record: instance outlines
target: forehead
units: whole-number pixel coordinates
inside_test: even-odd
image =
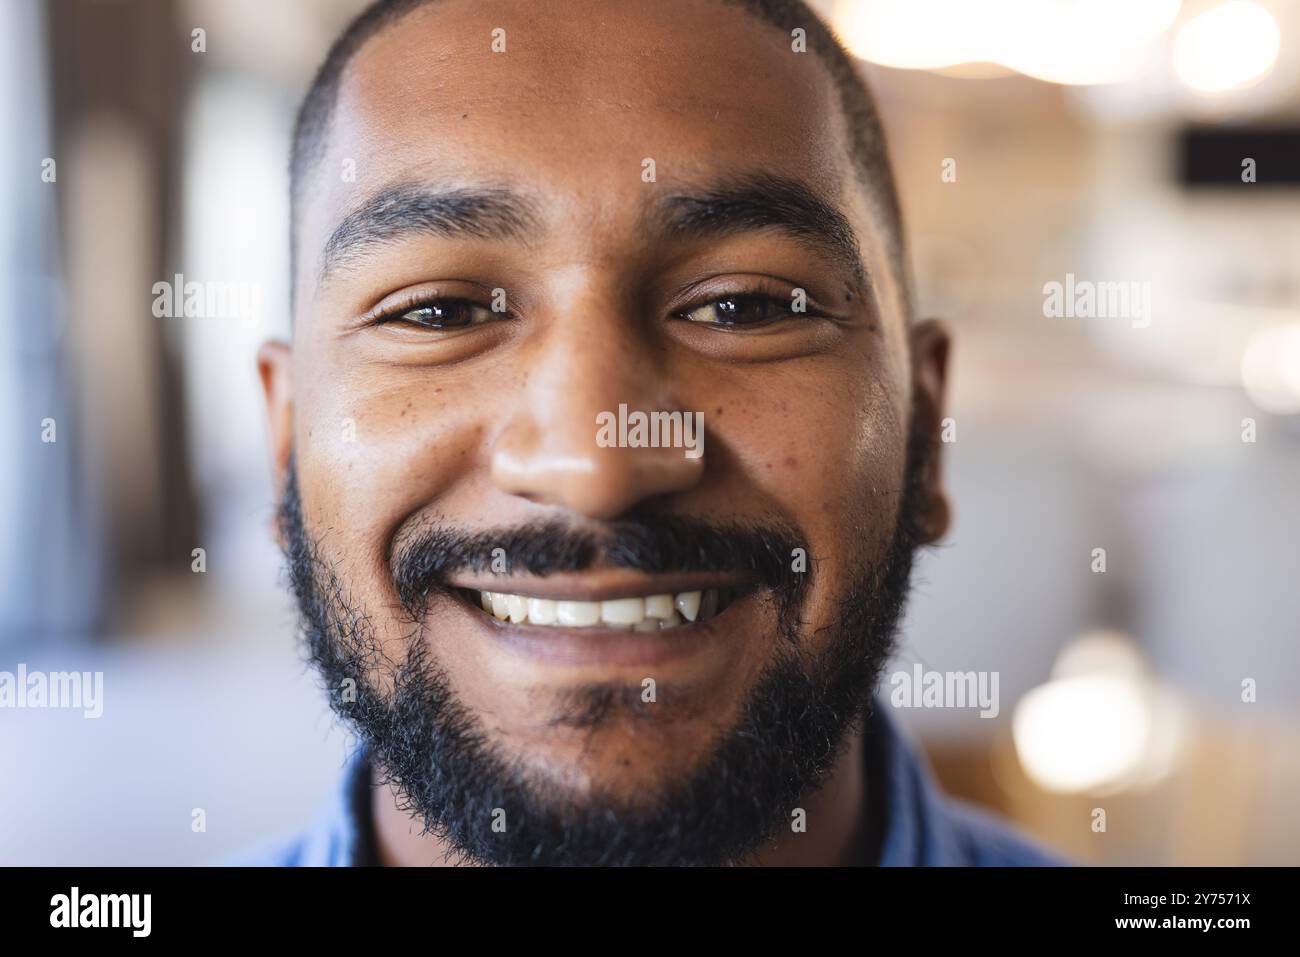
[[[834,84],[816,52],[795,53],[789,34],[729,3],[693,0],[529,2],[442,0],[417,9],[370,39],[357,53],[342,76],[325,154],[312,175],[300,221],[304,269],[310,269],[331,229],[364,197],[394,182],[510,183],[543,197],[553,218],[582,226],[591,243],[643,207],[650,189],[642,173],[651,159],[658,184],[758,171],[799,179],[851,215],[867,209],[854,187],[849,139]]]

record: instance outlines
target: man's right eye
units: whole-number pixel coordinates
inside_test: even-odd
[[[435,330],[464,328],[498,320],[505,317],[503,313],[497,313],[485,306],[468,300],[444,299],[420,304],[403,310],[395,310],[387,316],[381,317],[380,322],[398,322]]]

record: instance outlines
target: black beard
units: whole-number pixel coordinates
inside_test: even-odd
[[[859,562],[841,599],[839,619],[814,662],[798,654],[800,615],[809,576],[791,571],[793,550],[805,542],[787,526],[721,527],[664,515],[632,515],[591,536],[558,523],[473,534],[427,523],[404,536],[393,558],[394,585],[413,626],[402,663],[393,669],[382,655],[366,610],[350,600],[350,590],[304,528],[293,468],[279,509],[292,588],[298,601],[309,657],[318,669],[334,710],[367,744],[384,783],[392,786],[404,810],[423,819],[426,831],[447,841],[451,856],[491,865],[714,865],[742,863],[790,822],[792,812],[823,784],[849,737],[867,716],[880,674],[893,650],[895,633],[907,596],[929,442],[913,426],[894,534],[881,563]],[[451,680],[430,658],[422,610],[453,570],[487,567],[493,547],[505,547],[508,568],[538,574],[612,564],[653,573],[698,570],[742,570],[757,576],[774,598],[781,640],[775,660],[765,669],[733,729],[724,734],[711,756],[647,804],[636,806],[595,798],[577,802],[531,775],[487,738],[475,717],[458,701]],[[569,713],[557,723],[597,728],[613,708],[636,709],[641,688],[599,685],[574,695]],[[385,667],[392,691],[380,692],[373,676]],[[498,808],[505,811],[505,830],[493,830]]]

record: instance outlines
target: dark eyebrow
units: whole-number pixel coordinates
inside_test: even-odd
[[[794,179],[768,174],[753,174],[711,186],[696,193],[676,193],[659,202],[657,213],[662,228],[671,235],[703,238],[732,235],[747,231],[769,229],[783,231],[806,243],[830,253],[850,270],[860,286],[868,288],[868,276],[855,232],[845,216],[806,185]]]
[[[416,184],[403,184],[389,187],[375,194],[346,216],[333,231],[323,248],[317,282],[323,283],[333,269],[353,256],[412,234],[497,240],[521,238],[536,229],[538,218],[531,203],[518,194],[504,188],[458,188],[439,190]]]

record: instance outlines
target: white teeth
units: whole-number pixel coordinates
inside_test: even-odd
[[[621,599],[602,601],[600,605],[600,617],[603,622],[618,625],[634,625],[644,620],[645,616],[645,603],[643,598],[626,598]]]
[[[528,616],[528,602],[526,598],[516,595],[508,595],[506,601],[510,622],[519,623],[525,621]]]
[[[554,624],[557,618],[556,601],[548,599],[528,598],[528,620],[534,624]]]
[[[507,600],[507,596],[502,593],[492,593],[491,597],[492,611],[493,615],[498,619],[505,620],[509,614]]]
[[[645,597],[645,617],[656,619],[667,619],[672,617],[674,613],[674,597],[670,594],[659,594]]]
[[[649,632],[676,627],[695,621],[706,621],[718,612],[720,595],[718,589],[706,589],[669,594],[665,593],[600,601],[554,600],[505,593],[483,591],[478,594],[478,601],[484,611],[500,620],[512,623],[562,627],[589,627],[598,626],[618,630]]]
[[[695,621],[697,617],[701,604],[702,595],[701,591],[680,592],[676,597],[675,602],[676,609],[687,621]],[[711,588],[710,593],[717,594]]]
[[[557,620],[560,625],[583,627],[594,625],[600,620],[600,604],[595,602],[575,601],[566,601],[562,600],[557,602]]]

